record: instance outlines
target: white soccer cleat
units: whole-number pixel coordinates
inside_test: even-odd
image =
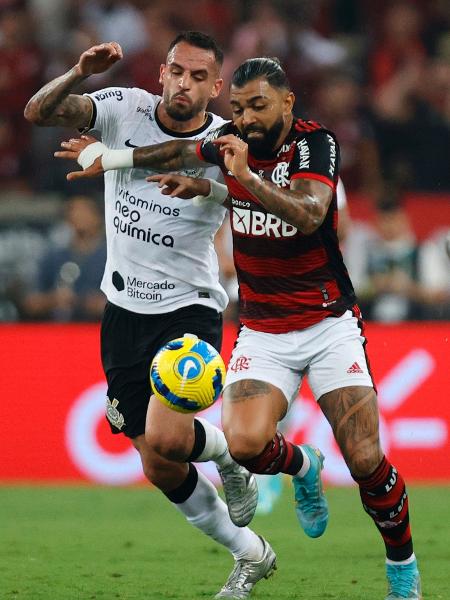
[[[258,491],[256,479],[248,470],[234,462],[232,464],[223,468],[217,467],[223,486],[224,492],[229,514],[232,521],[237,527],[244,527],[248,525],[252,519],[255,513],[258,501]]]
[[[262,558],[258,561],[246,560],[242,559],[236,561],[233,569],[225,584],[219,593],[215,596],[215,600],[219,600],[225,598],[237,600],[245,599],[249,597],[255,584],[263,578],[267,579],[272,575],[277,568],[276,563],[276,556],[273,550],[267,541],[260,537],[263,544],[264,550]]]

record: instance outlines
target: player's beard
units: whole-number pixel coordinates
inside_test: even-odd
[[[284,127],[284,122],[282,117],[277,121],[268,129],[259,125],[250,125],[242,131],[244,141],[248,144],[250,154],[256,158],[259,159],[269,158],[273,153],[276,144]],[[261,132],[264,136],[258,138],[248,137],[249,132]]]
[[[184,122],[188,121],[196,116],[204,110],[203,102],[200,100],[192,104],[176,105],[171,102],[174,97],[173,95],[172,98],[164,97],[164,103],[165,109],[167,113],[170,117],[176,121]]]

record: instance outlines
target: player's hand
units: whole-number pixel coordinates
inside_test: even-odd
[[[187,177],[176,173],[169,173],[167,174],[163,174],[153,175],[146,178],[147,181],[158,183],[158,187],[161,188],[161,194],[173,197],[178,197],[184,199],[191,199],[197,196],[207,196],[210,191],[210,185],[207,179]]]
[[[251,173],[248,166],[248,144],[234,135],[230,134],[219,137],[212,142],[215,144],[223,154],[226,168],[239,180],[244,180]]]
[[[98,141],[95,137],[84,135],[79,138],[73,138],[68,141],[63,141],[60,146],[65,150],[55,152],[54,156],[58,158],[68,159],[77,161],[80,154],[86,147]],[[69,172],[66,177],[68,181],[84,178],[91,178],[103,175],[104,172],[101,160],[103,156],[99,155],[90,166],[81,171]]]
[[[108,42],[93,46],[81,54],[79,61],[76,66],[81,76],[88,76],[94,74],[102,73],[106,71],[114,64],[123,58],[123,55],[121,47],[117,42]]]

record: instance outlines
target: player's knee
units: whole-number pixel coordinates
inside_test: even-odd
[[[247,461],[256,457],[263,451],[267,443],[267,441],[259,432],[229,432],[225,434],[226,436],[230,453],[237,462]]]
[[[379,445],[370,445],[358,449],[349,456],[346,461],[350,471],[353,476],[359,478],[370,476],[377,468],[382,458],[383,454]]]
[[[171,432],[155,432],[150,431],[146,433],[146,441],[152,451],[168,460],[184,462],[189,455],[194,441],[186,438],[186,436]]]

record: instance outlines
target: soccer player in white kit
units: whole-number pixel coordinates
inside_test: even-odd
[[[257,489],[254,477],[231,458],[223,433],[203,419],[172,411],[150,395],[149,368],[153,357],[163,344],[186,333],[194,334],[220,349],[222,332],[222,313],[228,299],[218,280],[218,265],[212,240],[224,217],[225,209],[219,205],[198,207],[177,199],[166,198],[155,184],[149,185],[144,179],[150,172],[132,168],[118,172],[110,171],[105,177],[105,215],[108,256],[101,287],[108,299],[101,331],[102,363],[108,383],[106,414],[113,433],[124,433],[138,450],[147,479],[158,487],[192,524],[228,549],[236,561],[226,589],[218,597],[246,598],[255,583],[273,572],[276,558],[269,544],[247,527],[256,509]],[[181,138],[200,139],[225,121],[206,111],[208,102],[219,94],[222,84],[219,73],[224,56],[213,39],[199,32],[184,32],[170,44],[166,65],[161,65],[162,97],[138,88],[108,88],[86,95],[71,94],[72,89],[88,76],[105,71],[122,58],[122,50],[116,42],[100,44],[82,53],[78,63],[65,74],[48,83],[31,98],[25,110],[25,118],[40,126],[67,126],[85,130],[96,129],[109,147],[120,148],[159,143]],[[191,462],[215,461],[223,482],[228,508],[209,481]],[[186,172],[189,176],[217,178],[220,170],[214,166]]]

